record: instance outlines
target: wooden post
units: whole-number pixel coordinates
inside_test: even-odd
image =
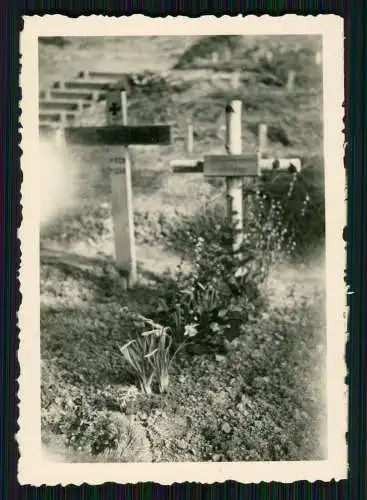
[[[219,59],[218,54],[217,52],[213,52],[212,55],[212,61],[213,63],[217,63]]]
[[[112,209],[115,243],[115,257],[117,266],[123,270],[128,269],[128,275],[126,280],[123,280],[123,286],[129,288],[133,287],[137,279],[136,256],[134,227],[133,216],[132,193],[131,170],[131,165],[127,146],[122,146],[123,150],[123,155],[112,160],[110,180],[111,181],[112,201]],[[108,93],[106,101],[106,107],[107,125],[116,125],[118,124],[127,125],[127,102],[126,91],[114,90]]]
[[[238,232],[234,242],[233,249],[235,252],[239,249],[242,243],[243,235],[243,177],[226,177],[227,199],[227,212],[235,228]],[[236,100],[230,103],[226,108],[226,150],[229,155],[241,155],[242,151],[242,118],[241,114],[242,108],[242,101]]]
[[[55,140],[57,148],[63,148],[65,145],[65,139],[64,128],[61,126],[57,128],[55,132]]]
[[[270,50],[269,49],[266,53],[266,60],[270,63],[273,59],[273,52]]]
[[[224,54],[223,57],[224,61],[228,62],[229,60],[230,62],[231,56],[231,52],[229,48],[228,48],[224,50]]]
[[[127,125],[128,118],[127,117],[127,92],[124,90],[121,91],[122,110],[122,121],[123,125]]]
[[[258,131],[258,165],[260,171],[260,161],[263,157],[267,150],[267,124],[259,124]]]
[[[55,141],[57,148],[61,149],[65,148],[66,144],[65,134],[64,132],[66,124],[67,126],[67,121],[65,115],[62,113],[60,117],[60,121],[58,127],[56,128],[55,135]]]
[[[288,91],[292,91],[294,88],[294,86],[296,74],[293,70],[290,70],[288,74],[287,87],[287,89]]]
[[[192,123],[188,123],[187,128],[187,138],[186,145],[187,153],[189,154],[193,153],[194,145],[194,130],[193,125]]]

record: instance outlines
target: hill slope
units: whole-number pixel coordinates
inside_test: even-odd
[[[61,80],[75,77],[82,70],[133,72],[150,71],[163,73],[163,77],[153,85],[131,87],[129,94],[129,119],[131,123],[140,123],[169,121],[178,124],[178,145],[184,136],[187,121],[192,120],[195,127],[198,151],[211,145],[214,149],[222,146],[223,140],[219,131],[224,122],[223,106],[230,98],[239,98],[243,100],[244,149],[256,149],[258,124],[265,121],[269,126],[269,136],[273,153],[307,155],[311,153],[322,154],[322,81],[321,68],[315,64],[315,51],[319,48],[316,40],[305,37],[296,42],[292,37],[207,37],[194,38],[174,37],[136,37],[112,38],[91,37],[66,39],[65,44],[60,46],[40,44],[40,87],[44,89],[50,86],[56,79]],[[229,59],[206,68],[204,63],[198,68],[196,55],[210,57],[212,49],[220,50],[229,47],[231,51]],[[104,122],[104,104],[102,103],[84,113],[81,124],[98,124]],[[290,68],[297,72],[295,92],[290,93],[284,92],[284,81]],[[234,69],[241,69],[243,79],[238,88],[234,88],[228,72]],[[170,70],[172,66],[186,69]],[[272,60],[266,57],[271,52]]]

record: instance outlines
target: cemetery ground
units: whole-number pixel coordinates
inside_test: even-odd
[[[280,259],[262,288],[258,308],[249,311],[247,301],[233,301],[233,309],[225,292],[225,303],[215,304],[208,315],[207,297],[198,298],[191,316],[187,311],[186,326],[199,320],[213,327],[210,332],[199,331],[189,349],[180,351],[171,367],[167,391],[161,395],[154,380],[152,395],[145,394],[119,349],[131,338],[152,328],[140,320],[140,314],[165,326],[173,326],[171,311],[162,309],[162,304],[172,305],[172,286],[184,288],[189,283],[174,281],[181,258],[185,255],[184,268],[195,281],[192,260],[193,237],[204,237],[204,247],[210,250],[212,225],[221,223],[221,189],[193,175],[182,178],[154,169],[160,151],[153,147],[149,153],[141,151],[134,155],[133,182],[139,281],[133,290],[123,291],[120,286],[120,278],[113,264],[113,235],[109,196],[109,181],[98,160],[80,170],[80,193],[84,192],[84,203],[55,219],[47,225],[41,237],[41,320],[43,435],[45,448],[54,457],[73,461],[108,460],[128,461],[287,460],[318,459],[323,457],[325,403],[323,390],[325,363],[324,293],[322,245],[318,245],[309,257],[290,264]],[[215,286],[211,259],[204,254],[199,262],[204,287]],[[225,304],[229,312],[222,320],[218,317]],[[144,155],[153,167],[148,169]],[[222,290],[217,290],[220,302]]]
[[[168,166],[170,160],[184,155],[182,140],[169,147],[131,147],[134,216],[139,280],[133,290],[123,290],[113,262],[113,236],[110,187],[104,148],[74,148],[66,165],[72,181],[63,188],[66,198],[72,189],[71,203],[55,213],[41,229],[41,277],[42,439],[47,458],[62,461],[174,461],[316,460],[325,458],[326,395],[324,390],[326,352],[323,223],[323,170],[316,141],[318,120],[316,101],[298,117],[282,98],[260,102],[275,119],[279,130],[288,131],[292,139],[287,147],[274,138],[274,146],[290,154],[293,147],[303,146],[307,169],[296,177],[287,174],[274,184],[264,184],[267,199],[252,195],[252,209],[247,211],[246,274],[240,273],[227,248],[232,235],[224,216],[224,190],[221,182],[208,182],[197,174],[173,175]],[[223,152],[223,140],[213,133],[210,104],[197,104],[196,126],[200,129],[195,146],[196,154]],[[136,338],[158,349],[150,358],[137,355],[138,365],[135,371],[120,348]],[[161,338],[172,338],[172,349],[180,348],[166,376],[167,350],[158,343]],[[259,111],[260,101],[254,100],[255,110],[248,109],[249,122]],[[135,116],[138,120],[148,105],[144,100]],[[282,230],[295,231],[290,241]],[[308,126],[313,121],[316,131],[312,137]],[[155,378],[148,384],[153,361]],[[252,135],[246,130],[244,140],[249,143]]]

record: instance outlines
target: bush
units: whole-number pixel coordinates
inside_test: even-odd
[[[265,201],[267,211],[269,211],[272,203],[279,204],[283,209],[278,222],[291,233],[295,243],[295,254],[299,256],[306,254],[311,249],[323,242],[325,235],[325,214],[324,185],[322,161],[317,159],[304,160],[305,166],[300,173],[292,174],[285,172],[274,173],[270,172],[263,175],[259,188],[260,193]]]
[[[180,227],[176,227],[170,235],[185,257],[191,260],[190,272],[184,272],[181,266],[176,277],[165,290],[158,312],[160,322],[167,325],[172,329],[176,343],[182,342],[186,324],[196,324],[198,329],[197,341],[203,341],[207,347],[211,342],[214,346],[223,345],[223,336],[236,336],[241,323],[248,321],[264,306],[264,297],[262,291],[267,275],[271,259],[277,254],[272,251],[271,245],[281,245],[283,240],[272,236],[272,240],[259,238],[255,231],[246,234],[243,243],[236,253],[232,251],[233,243],[236,233],[231,223],[212,214],[206,217],[198,216],[192,219],[188,218],[183,220]]]

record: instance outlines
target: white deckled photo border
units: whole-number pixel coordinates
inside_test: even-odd
[[[20,483],[34,485],[100,484],[105,482],[130,483],[152,481],[162,484],[186,482],[212,483],[234,480],[244,483],[252,483],[276,481],[286,483],[298,480],[321,481],[339,480],[347,477],[347,396],[345,354],[347,326],[346,286],[344,282],[344,271],[346,264],[345,244],[342,238],[343,229],[346,224],[346,185],[344,167],[343,105],[344,99],[343,19],[335,15],[301,16],[291,14],[280,17],[262,16],[228,17],[203,16],[199,18],[169,17],[154,19],[140,15],[117,18],[102,16],[86,16],[73,19],[59,15],[25,16],[20,42],[21,66],[20,84],[22,91],[21,138],[23,183],[21,188],[22,220],[19,235],[21,242],[20,290],[22,298],[19,314],[20,342],[18,356],[20,366],[19,389],[19,431],[16,437],[20,452],[18,479]],[[324,461],[296,462],[160,463],[129,464],[103,463],[73,464],[44,462],[41,457],[40,402],[40,257],[39,243],[40,223],[38,200],[40,196],[40,176],[37,145],[38,141],[38,36],[94,36],[199,35],[243,34],[318,34],[323,36],[324,138],[326,216],[327,339],[328,389],[328,459]]]

